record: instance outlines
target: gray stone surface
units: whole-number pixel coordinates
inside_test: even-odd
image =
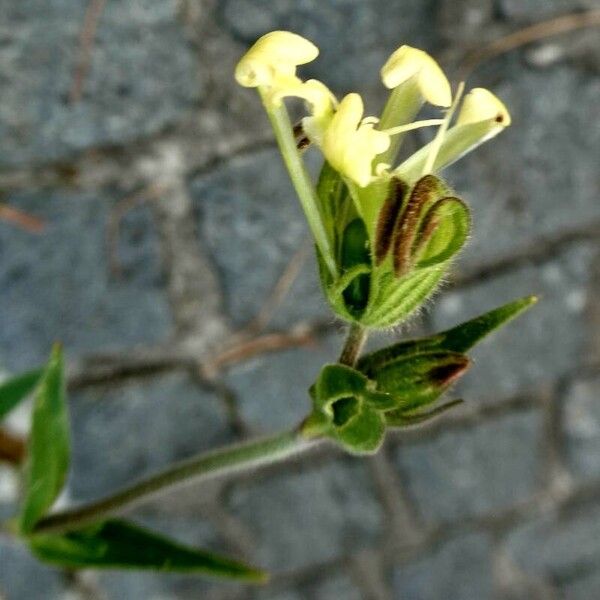
[[[192,188],[200,217],[201,235],[222,275],[231,316],[235,322],[241,325],[255,316],[297,249],[309,236],[301,208],[285,171],[279,153],[274,150],[263,150],[252,155],[236,157],[225,166],[207,176],[194,180]],[[322,296],[311,253],[302,272],[285,304],[274,315],[274,325],[288,327],[297,320],[313,317],[330,318],[330,313]]]
[[[77,499],[88,499],[133,481],[178,459],[182,459],[200,451],[222,444],[231,438],[223,408],[217,398],[198,387],[187,375],[174,373],[149,379],[144,381],[88,390],[73,395],[70,408],[73,433],[73,472],[69,487],[70,495]]]
[[[576,505],[563,515],[551,514],[517,528],[508,535],[504,543],[504,551],[526,572],[536,575],[553,583],[559,587],[572,588],[574,597],[596,576],[600,567],[600,505],[596,504]]]
[[[537,20],[546,17],[563,14],[577,6],[582,8],[594,6],[593,0],[580,0],[576,4],[570,0],[500,0],[499,4],[499,8],[503,15],[512,19]]]
[[[288,350],[272,355],[266,355],[234,368],[227,377],[228,384],[235,391],[240,412],[245,421],[258,430],[271,431],[294,426],[310,411],[310,400],[306,390],[314,383],[323,364],[336,361],[342,341],[342,335],[332,335],[318,341],[316,346]]]
[[[334,599],[355,600],[360,600],[364,598],[348,576],[344,574],[336,574],[334,573],[330,576],[308,585],[289,590],[283,590],[278,592],[268,591],[259,591],[253,595],[253,600],[330,600]]]
[[[228,0],[221,3],[220,11],[224,25],[248,45],[261,35],[273,29],[288,29],[306,36],[319,46],[321,53],[318,60],[305,68],[303,74],[321,79],[341,94],[356,88],[368,94],[374,91],[378,97],[382,97],[384,89],[379,79],[379,69],[390,53],[403,43],[430,48],[433,42],[433,28],[415,24],[430,24],[434,16],[431,4],[417,0],[407,0],[400,3],[377,0],[366,2],[359,0],[308,0],[300,3],[289,0]]]
[[[177,3],[173,0],[118,0],[107,3],[99,20],[90,68],[85,78],[81,101],[73,104],[69,99],[77,63],[80,59],[79,38],[87,3],[74,0],[62,0],[48,3],[44,0],[19,1],[3,0],[1,6],[3,18],[0,28],[0,56],[3,99],[0,109],[0,167],[66,159],[78,151],[100,145],[124,143],[156,132],[177,122],[200,96],[201,85],[197,78],[191,50],[177,17]]]
[[[312,470],[285,474],[250,484],[235,486],[229,501],[230,509],[241,518],[251,530],[256,541],[256,555],[265,567],[277,571],[286,571],[321,563],[377,543],[381,533],[382,513],[372,489],[373,485],[366,472],[366,465],[357,460],[348,459],[328,463]]]
[[[393,574],[394,597],[407,600],[491,600],[493,596],[491,557],[491,543],[486,535],[478,533],[469,533],[443,542],[428,555],[413,563],[396,567]]]
[[[541,71],[527,70],[516,64],[500,83],[490,77],[476,78],[471,85],[490,87],[510,108],[513,123],[504,133],[459,162],[446,173],[449,180],[472,208],[474,235],[460,259],[460,267],[472,267],[497,260],[532,246],[541,239],[600,222],[600,183],[597,176],[597,150],[600,145],[600,128],[588,126],[600,118],[600,108],[596,100],[600,92],[600,79],[563,65]],[[583,134],[573,135],[574,130]]]
[[[4,600],[57,600],[65,598],[67,593],[66,582],[59,572],[52,568],[42,565],[32,556],[24,545],[16,540],[0,537],[0,597]]]
[[[25,550],[0,537],[0,599],[5,600],[145,600],[202,598],[208,600],[471,599],[531,597],[592,600],[600,587],[598,355],[598,326],[600,187],[598,176],[600,64],[596,27],[535,43],[482,64],[468,83],[488,87],[504,99],[513,116],[513,127],[447,171],[447,177],[474,210],[474,234],[456,269],[464,284],[441,291],[435,308],[400,331],[371,340],[372,347],[431,326],[442,329],[524,294],[541,293],[541,305],[475,350],[475,366],[453,394],[485,407],[469,420],[404,437],[376,461],[317,457],[248,476],[229,485],[191,486],[140,508],[133,515],[181,540],[238,555],[245,552],[277,573],[264,589],[159,574],[111,572],[83,576],[89,590],[36,563]],[[207,346],[196,330],[173,329],[172,318],[200,304],[183,304],[181,290],[201,289],[225,308],[235,329],[255,315],[308,231],[273,141],[256,93],[236,87],[232,74],[237,58],[256,37],[273,28],[292,28],[321,46],[320,59],[300,70],[303,75],[322,77],[340,97],[351,90],[363,92],[368,114],[375,113],[385,97],[378,70],[391,51],[403,43],[424,47],[452,69],[466,52],[545,17],[597,6],[597,0],[405,0],[112,0],[103,6],[79,103],[69,102],[84,15],[92,0],[0,0],[0,371],[12,372],[43,361],[53,340],[62,338],[70,361],[109,349],[168,347],[185,339],[187,349]],[[69,491],[73,499],[100,495],[170,461],[229,441],[232,436],[221,401],[176,369],[162,376],[121,378],[74,393],[70,403],[74,434],[74,469]],[[223,374],[248,428],[273,430],[295,424],[307,408],[306,390],[323,362],[336,358],[340,347],[335,335],[320,333],[315,347],[256,357]],[[155,235],[167,213],[138,205],[123,218],[118,245],[121,279],[109,273],[106,238],[109,210],[131,190],[170,180],[166,161],[141,169],[166,146],[179,153],[195,210],[176,217],[197,220],[198,245]],[[303,320],[331,321],[310,256],[282,306],[276,312],[270,328],[286,329]],[[40,236],[20,230],[1,218],[4,203],[44,219],[48,226]],[[14,514],[18,485],[14,468],[0,469],[0,520]],[[220,282],[192,280],[183,263],[205,249]],[[16,431],[26,431],[24,409],[10,420]],[[493,526],[493,535],[471,530],[472,520]],[[572,478],[548,467],[549,458],[568,468]],[[432,131],[415,133],[406,150],[427,138]],[[411,539],[424,542],[417,549],[403,539],[409,520]],[[539,394],[558,402],[537,403]],[[174,256],[162,266],[160,255]]]
[[[600,462],[598,458],[600,454],[600,377],[575,381],[569,390],[564,401],[564,430],[568,461],[571,468],[576,475],[585,478],[600,478]]]
[[[527,264],[457,290],[450,289],[442,295],[432,311],[433,329],[440,331],[520,297],[536,293],[540,298],[539,303],[527,313],[478,345],[470,354],[474,360],[474,365],[455,389],[454,394],[476,404],[492,403],[514,396],[538,391],[554,383],[586,360],[586,348],[595,334],[587,325],[586,308],[591,301],[588,290],[594,264],[597,259],[597,249],[591,244],[572,245],[540,264]]]
[[[0,221],[0,282],[3,292],[0,296],[0,364],[8,370],[27,369],[45,361],[53,341],[62,341],[68,355],[151,342],[167,336],[171,320],[159,265],[157,241],[147,208],[135,209],[123,222],[118,250],[124,269],[122,279],[111,276],[107,262],[106,230],[108,215],[112,202],[105,194],[79,193],[63,189],[50,192],[27,192],[11,194],[9,204],[44,220],[45,228],[41,234],[32,234]]]
[[[561,594],[564,600],[589,600],[593,598],[597,595],[600,588],[600,573],[596,568],[595,570],[581,577],[576,577],[572,580],[564,582],[560,587]]]
[[[540,465],[541,415],[534,412],[524,412],[510,415],[479,424],[476,428],[460,428],[443,431],[432,439],[411,445],[401,445],[396,452],[397,464],[408,491],[414,501],[418,511],[426,522],[453,521],[470,517],[496,513],[531,498],[536,489],[536,472]]]

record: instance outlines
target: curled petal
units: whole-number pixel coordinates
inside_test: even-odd
[[[269,86],[280,76],[294,77],[296,66],[313,61],[319,55],[319,50],[313,43],[298,35],[287,31],[273,31],[261,37],[239,61],[235,71],[235,77],[239,84],[245,87]]]
[[[509,113],[504,104],[492,93],[488,90],[483,88],[474,88],[466,95],[457,119],[456,125],[462,125],[471,123],[475,123],[492,119],[500,125],[507,126],[511,124],[511,118]]]
[[[438,64],[430,55],[423,51],[409,46],[403,45],[392,54],[381,70],[382,80],[385,86],[391,89],[396,87],[414,76],[416,77],[421,92],[424,98],[433,105],[447,107],[451,105],[452,101],[450,84]]]

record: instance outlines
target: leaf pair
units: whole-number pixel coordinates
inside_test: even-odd
[[[411,425],[414,419],[420,420],[421,415],[414,411],[434,402],[453,382],[465,372],[469,365],[468,359],[462,355],[448,352],[430,352],[419,355],[407,355],[390,362],[380,371],[376,371],[371,379],[358,370],[341,364],[331,364],[324,367],[311,391],[313,402],[313,413],[304,425],[304,433],[310,436],[326,435],[334,439],[347,451],[353,454],[372,454],[378,450],[383,441],[386,427]]]
[[[306,427],[321,427],[321,433],[325,433],[336,440],[349,452],[356,454],[369,454],[375,452],[382,443],[385,432],[385,422],[383,411],[392,409],[395,405],[392,395],[372,390],[372,383],[361,373],[350,367],[339,364],[324,365],[315,384],[311,389],[314,409],[312,418]]]
[[[59,346],[55,346],[44,371],[35,371],[14,379],[0,386],[0,417],[5,414],[35,388],[31,430],[25,474],[25,492],[18,522],[18,530],[34,554],[42,560],[67,568],[79,568],[83,567],[157,569],[165,571],[196,573],[255,582],[264,581],[267,576],[263,572],[227,558],[183,545],[126,521],[115,519],[104,520],[86,527],[69,530],[64,533],[41,533],[37,528],[49,511],[64,487],[70,463],[70,440],[65,388],[63,355]]]
[[[428,421],[463,401],[457,400],[433,408],[429,408],[459,378],[464,374],[471,364],[465,353],[485,336],[517,316],[536,302],[536,297],[527,297],[508,304],[434,336],[400,343],[367,355],[358,361],[355,369],[339,364],[325,366],[311,390],[313,401],[313,412],[302,429],[307,436],[326,435],[334,439],[346,450],[355,454],[368,454],[377,451],[382,442],[387,427],[405,427]]]

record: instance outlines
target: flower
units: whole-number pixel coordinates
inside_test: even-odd
[[[292,86],[303,83],[295,75],[296,67],[314,60],[319,54],[318,48],[308,40],[296,34],[285,31],[273,31],[261,37],[239,61],[235,71],[235,77],[238,83],[245,87],[253,87]]]
[[[419,89],[424,98],[433,105],[445,107],[449,107],[452,102],[452,98],[450,85],[445,75],[437,63],[430,55],[423,51],[409,46],[403,45],[392,54],[382,68],[381,73],[382,80],[385,86],[391,89],[397,87],[414,76],[416,76]]]
[[[466,95],[456,122],[456,126],[490,120],[493,120],[502,127],[510,126],[511,120],[510,114],[504,105],[493,93],[486,89],[482,88],[474,88]]]
[[[322,148],[323,153],[328,162],[339,172],[363,187],[367,186],[371,182],[372,174],[372,164],[375,156],[386,151],[390,144],[390,138],[387,133],[375,130],[373,126],[376,121],[373,117],[363,119],[363,102],[361,96],[355,93],[350,93],[343,98],[331,120],[323,133]]]
[[[407,181],[415,181],[424,172],[438,172],[455,162],[485,142],[493,138],[511,124],[510,114],[502,102],[491,92],[483,88],[474,88],[464,97],[458,116],[454,125],[443,132],[443,136],[434,140],[417,151],[395,169],[393,173]]]

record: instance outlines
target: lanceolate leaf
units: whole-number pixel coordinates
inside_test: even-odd
[[[443,350],[451,352],[464,353],[485,337],[519,315],[537,302],[537,296],[528,296],[505,305],[439,334],[426,338],[401,342],[365,356],[359,361],[357,368],[369,378],[373,377],[374,373],[400,358],[435,350]]]
[[[505,305],[464,323],[456,327],[439,334],[439,347],[448,350],[455,352],[465,352],[470,349],[477,343],[492,332],[513,319],[536,303],[538,299],[536,296],[528,296]]]
[[[67,411],[65,401],[65,389],[62,352],[59,346],[55,346],[45,370],[36,388],[31,430],[28,448],[28,458],[25,477],[25,497],[20,518],[20,528],[23,533],[28,533],[53,504],[63,487],[69,464],[70,448]]]
[[[106,568],[149,569],[167,572],[194,573],[253,582],[264,582],[267,578],[266,573],[233,560],[204,551],[182,545],[155,533],[123,520],[114,519],[104,521],[95,525],[60,535],[33,535],[29,541],[33,553],[42,560],[65,568]]]
[[[0,420],[2,419],[32,392],[42,373],[42,370],[34,370],[9,379],[0,384]]]

